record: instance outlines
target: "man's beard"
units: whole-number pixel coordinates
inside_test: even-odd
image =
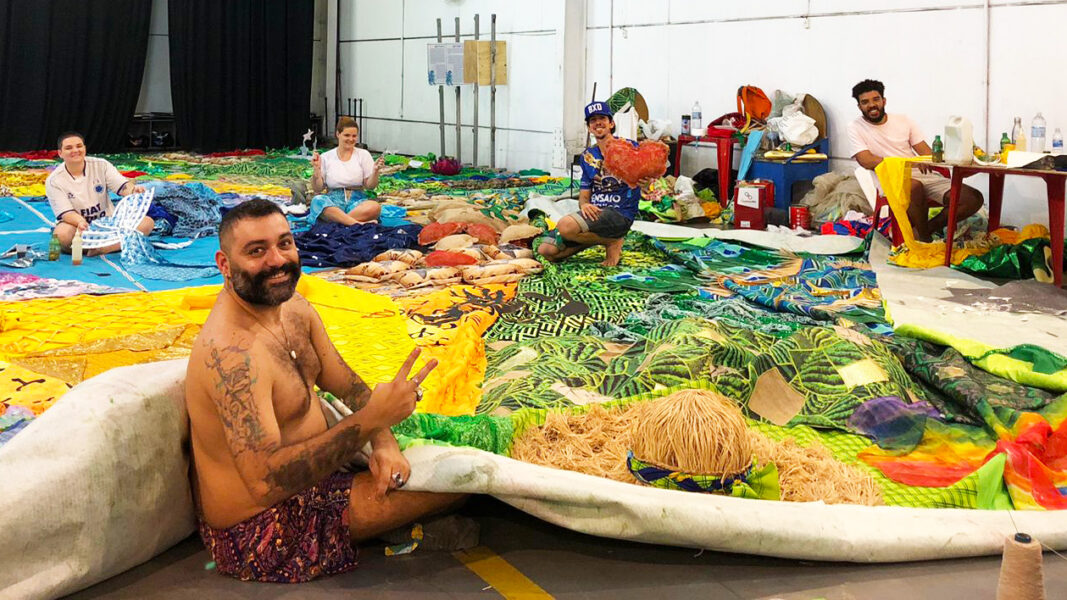
[[[878,113],[876,117],[871,117],[868,112],[865,111],[863,114],[863,118],[869,122],[874,124],[878,124],[881,122],[885,115],[884,109],[877,109]]]
[[[250,304],[265,306],[277,306],[291,298],[294,293],[301,273],[299,262],[291,261],[275,269],[268,270],[254,275],[235,267],[231,266],[231,282],[235,293],[242,299]],[[272,285],[268,284],[266,280],[280,273],[290,274],[290,280],[286,284]]]

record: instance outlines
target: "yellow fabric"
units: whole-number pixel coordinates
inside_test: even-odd
[[[20,366],[0,361],[0,398],[5,404],[25,406],[38,416],[53,405],[71,386],[61,380],[26,369]],[[0,414],[4,414],[3,404],[0,404]]]
[[[4,171],[0,170],[0,187],[7,188],[11,195],[21,197],[31,196],[35,197],[47,195],[44,183],[50,172],[43,170],[32,170]]]
[[[287,187],[271,184],[243,184],[224,181],[203,181],[203,183],[218,193],[235,193],[243,195],[254,195],[259,194],[271,196],[280,196],[288,198],[292,196],[292,190]]]
[[[905,251],[890,257],[889,261],[902,266],[916,268],[930,268],[944,265],[945,242],[924,243],[916,240],[906,211],[910,203],[912,162],[929,162],[930,156],[908,158],[902,157],[885,157],[875,170],[894,217],[895,223],[904,241]],[[996,230],[991,234],[1002,243],[1012,244],[1036,237],[1049,237],[1049,232],[1044,226],[1034,224],[1026,227],[1020,232],[1003,229]],[[952,251],[951,264],[959,264],[969,256],[986,254],[991,247],[988,243],[969,247],[954,247]]]
[[[73,384],[111,368],[187,356],[193,342],[222,288],[217,285],[160,292],[48,299],[0,303],[0,360],[19,365]],[[406,317],[390,299],[311,277],[302,277],[297,289],[317,310],[331,339],[344,359],[371,385],[391,379],[415,345],[407,333]],[[434,371],[424,384],[427,399],[433,399],[439,388],[453,388],[442,381],[444,369]],[[422,357],[416,369],[430,358]]]
[[[183,181],[192,179],[192,175],[181,173],[175,173],[166,176],[164,180],[173,181]]]
[[[418,407],[417,411],[449,415],[473,414],[481,397],[481,385],[487,365],[483,335],[498,317],[498,307],[514,298],[517,288],[517,283],[480,286],[454,286],[422,296],[401,298],[397,302],[406,313],[409,334],[422,349],[426,359],[435,358],[440,362],[435,372],[441,384],[432,395],[428,393]]]

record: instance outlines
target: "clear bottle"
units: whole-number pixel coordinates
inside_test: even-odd
[[[1011,143],[1016,145],[1018,138],[1019,134],[1022,133],[1022,128],[1021,117],[1015,117],[1013,126],[1011,132]]]
[[[1039,111],[1032,120],[1029,146],[1032,152],[1044,152],[1045,148],[1046,128],[1046,121]]]
[[[1064,148],[1063,137],[1059,128],[1055,128],[1052,140],[1052,154],[1056,154],[1056,155],[1064,153]]]
[[[1022,151],[1027,151],[1027,143],[1028,139],[1026,133],[1020,128],[1017,134],[1015,141],[1015,150]]]
[[[78,230],[73,238],[71,247],[72,265],[77,266],[82,264],[83,255],[82,240],[82,234],[81,230]]]
[[[702,134],[703,125],[702,122],[702,111],[699,102],[695,102],[691,112],[691,130],[694,135]]]

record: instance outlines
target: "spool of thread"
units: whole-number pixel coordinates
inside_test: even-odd
[[[1042,551],[1040,543],[1024,533],[1018,533],[1005,539],[1002,562],[997,591],[997,600],[1046,600],[1042,568]]]

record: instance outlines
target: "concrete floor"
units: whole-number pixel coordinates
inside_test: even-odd
[[[482,524],[481,542],[546,591],[557,598],[618,599],[694,597],[722,599],[780,598],[784,600],[906,599],[977,600],[995,597],[1000,564],[999,557],[881,565],[806,562],[647,545],[587,536],[545,523],[489,497],[474,498],[462,511]],[[214,600],[261,599],[315,599],[359,596],[370,598],[500,598],[498,594],[450,553],[420,551],[401,557],[384,557],[381,545],[362,548],[361,568],[351,573],[299,585],[243,583],[204,569],[211,558],[195,535],[151,561],[72,596],[71,599],[181,599],[197,597]],[[1067,560],[1046,552],[1044,568],[1047,598],[1067,598]]]

